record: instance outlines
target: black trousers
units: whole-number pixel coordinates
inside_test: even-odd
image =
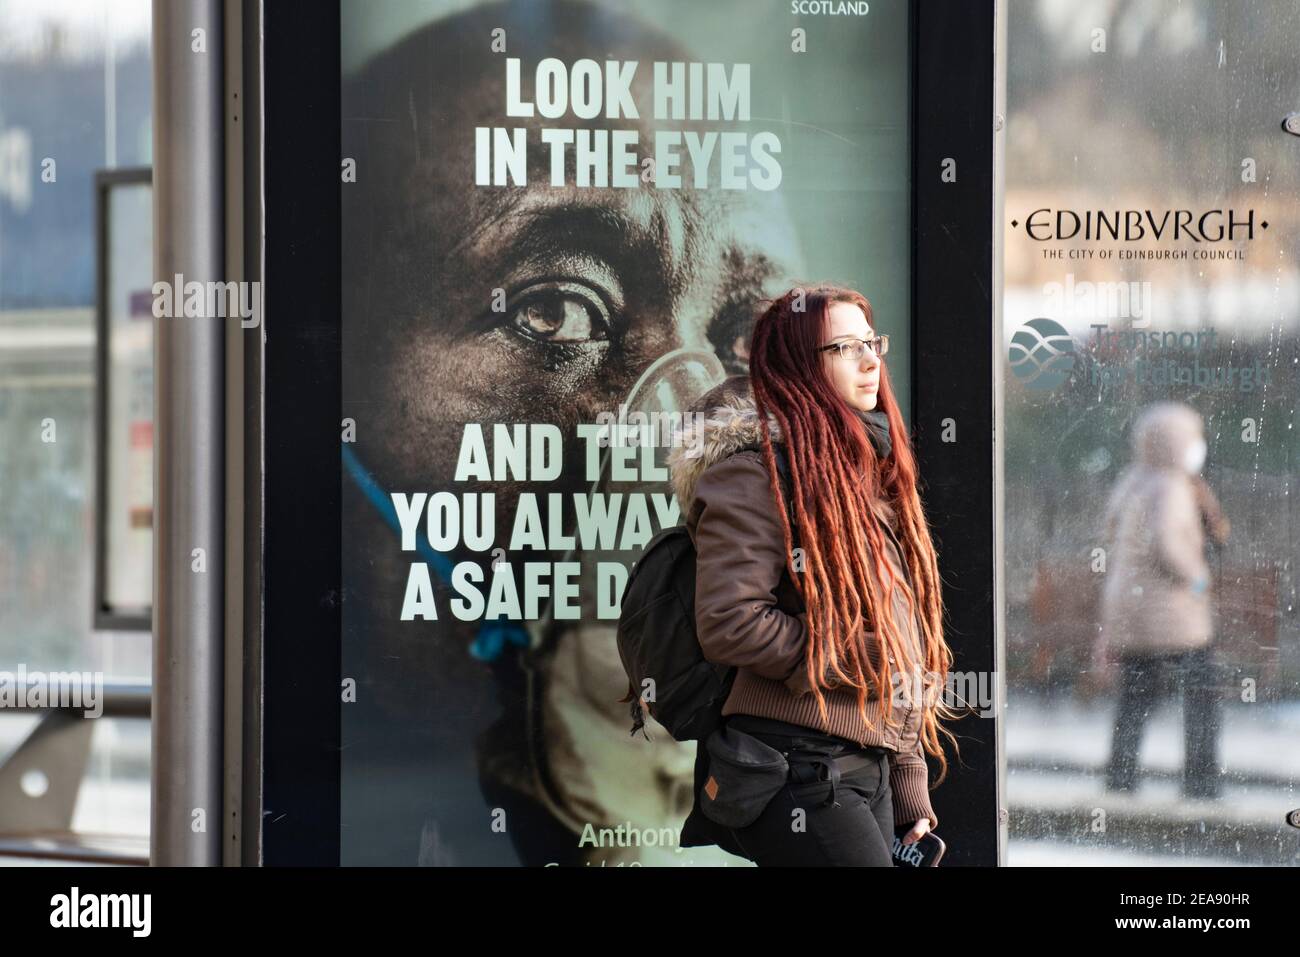
[[[787,752],[792,764],[792,777],[770,802],[757,820],[747,827],[730,829],[730,833],[746,857],[760,866],[893,866],[892,854],[894,829],[887,748],[861,748],[857,743],[813,729],[746,715],[731,715],[727,723]],[[816,757],[838,757],[859,752],[876,759],[858,769],[840,776],[837,783],[818,775]]]
[[[1138,755],[1147,719],[1158,701],[1166,669],[1171,669],[1182,686],[1184,743],[1183,795],[1187,797],[1218,798],[1221,787],[1217,748],[1222,711],[1222,696],[1217,659],[1212,647],[1206,646],[1188,652],[1160,655],[1122,655],[1119,660],[1120,676],[1119,700],[1113,728],[1111,752],[1106,771],[1106,787],[1111,790],[1132,791],[1137,785]]]

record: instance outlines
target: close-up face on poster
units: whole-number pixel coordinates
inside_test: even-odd
[[[801,284],[829,280],[863,291],[873,305],[875,332],[889,336],[893,390],[906,417],[910,345],[909,10],[905,1],[854,4],[855,15],[795,16],[787,0],[728,4],[573,2],[428,3],[342,3],[343,281],[343,674],[356,688],[342,715],[342,861],[346,864],[747,864],[715,846],[679,848],[681,824],[691,807],[695,745],[662,732],[631,736],[626,677],[615,639],[621,592],[635,557],[655,532],[683,521],[664,463],[691,403],[727,378],[748,371],[748,337],[763,302]],[[641,425],[638,438],[619,440],[619,428]]]

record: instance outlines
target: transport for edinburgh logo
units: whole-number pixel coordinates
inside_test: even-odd
[[[1066,328],[1050,318],[1038,317],[1028,321],[1013,335],[1009,349],[1009,359],[1012,371],[1028,389],[1046,391],[1055,389],[1069,377],[1075,366],[1075,343]]]

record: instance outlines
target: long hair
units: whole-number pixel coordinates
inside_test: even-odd
[[[834,302],[858,305],[874,328],[872,304],[860,293],[837,285],[819,284],[795,288],[772,301],[755,322],[750,348],[750,381],[760,423],[774,418],[788,447],[794,509],[800,532],[801,566],[796,568],[792,536],[769,430],[760,430],[772,488],[785,535],[788,567],[806,606],[808,637],[805,665],[822,716],[827,715],[824,691],[834,687],[855,689],[862,720],[874,728],[865,708],[870,688],[874,687],[883,703],[891,700],[900,677],[910,701],[916,701],[914,686],[923,684],[921,739],[925,750],[939,759],[943,781],[948,765],[938,738],[940,730],[957,746],[957,738],[939,722],[960,716],[941,700],[953,657],[944,639],[944,612],[936,553],[917,490],[916,462],[885,363],[881,361],[876,409],[888,418],[892,448],[883,462],[877,455],[859,413],[839,396],[825,371],[821,347],[829,337],[829,309]],[[886,539],[872,504],[882,498],[893,508],[911,585],[899,579],[885,555]],[[919,663],[908,647],[906,623],[895,621],[890,595],[895,586],[902,588],[922,633],[923,655]],[[895,726],[890,707],[881,707],[888,726]],[[889,656],[902,665],[902,676],[894,675]]]

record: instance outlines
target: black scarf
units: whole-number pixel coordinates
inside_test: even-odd
[[[863,411],[859,410],[858,415],[866,427],[867,432],[879,459],[883,460],[888,457],[892,448],[892,442],[890,436],[888,419],[885,413],[880,410]]]

